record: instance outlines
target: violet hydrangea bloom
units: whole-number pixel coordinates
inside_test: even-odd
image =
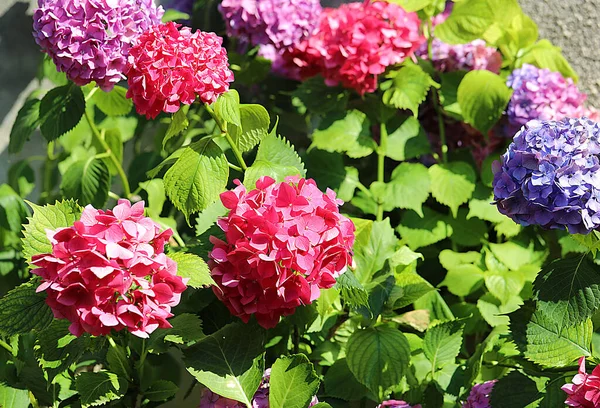
[[[471,390],[466,402],[462,406],[462,408],[491,408],[490,397],[493,387],[497,380],[493,380],[482,383],[474,385]]]
[[[153,25],[160,23],[163,12],[162,6],[157,8],[152,0],[38,0],[38,7],[33,15],[33,32],[36,43],[52,58],[59,72],[65,72],[69,79],[80,86],[95,81],[102,90],[109,91],[122,79],[129,50],[139,35]]]
[[[600,124],[586,118],[580,119],[565,119],[561,121],[531,121],[516,134],[507,152],[493,165],[494,177],[494,195],[499,211],[522,225],[536,224],[549,229],[567,229],[572,233],[587,233],[600,227]]]
[[[565,404],[570,407],[584,408],[591,407],[596,407],[600,406],[600,366],[596,366],[593,370],[591,374],[587,374],[585,366],[585,357],[581,357],[579,361],[579,368],[578,373],[573,377],[572,382],[562,386],[562,390],[567,394],[567,398]]]
[[[71,227],[46,232],[52,247],[52,253],[35,255],[31,261],[38,268],[31,271],[43,280],[36,292],[47,291],[46,301],[57,319],[68,319],[71,323],[69,331],[77,337],[84,332],[99,336],[124,329],[141,338],[146,338],[157,328],[172,328],[167,319],[172,317],[171,308],[179,303],[181,294],[186,288],[186,280],[177,275],[177,264],[164,254],[164,246],[173,234],[170,229],[161,232],[159,226],[149,218],[144,216],[144,202],[139,202],[132,206],[128,200],[120,200],[113,210],[96,210],[89,204],[83,211],[80,219]]]
[[[375,408],[386,408],[384,407],[391,408],[421,408],[420,404],[412,406],[406,402],[402,400],[386,400],[388,401],[384,401],[379,405]]]
[[[246,408],[245,404],[241,402],[227,398],[221,396],[213,392],[210,389],[206,388],[203,391],[200,402],[197,408]]]
[[[507,85],[514,90],[508,106],[507,113],[509,122],[512,126],[519,127],[533,119],[546,120],[561,120],[565,118],[575,118],[583,116],[585,112],[584,103],[588,96],[579,90],[571,78],[564,78],[559,72],[553,72],[548,69],[541,69],[525,63],[521,68],[515,69],[507,80]]]

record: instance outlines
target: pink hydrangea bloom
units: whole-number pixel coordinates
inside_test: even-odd
[[[451,71],[464,70],[468,71],[475,70],[487,70],[495,73],[499,73],[502,63],[502,57],[495,47],[488,47],[485,41],[478,39],[466,44],[454,45],[447,44],[438,39],[434,39],[432,43],[432,63],[437,70],[447,72]],[[429,59],[427,45],[423,45],[417,54],[424,59]]]
[[[387,67],[401,62],[411,55],[425,41],[419,30],[420,20],[415,13],[409,13],[396,4],[379,1],[366,1],[362,3],[342,4],[338,9],[324,9],[315,34],[304,41],[285,51],[283,56],[291,66],[296,66],[302,79],[320,72],[330,86],[340,84],[346,87],[354,89],[361,95],[375,90],[377,86],[377,77],[384,72]]]
[[[482,383],[474,385],[471,390],[466,402],[462,404],[462,408],[490,408],[490,396],[492,392],[493,387],[497,380],[493,380]]]
[[[163,13],[162,7],[157,8],[152,0],[38,0],[38,6],[33,15],[33,33],[36,42],[53,60],[59,71],[65,72],[68,78],[78,85],[84,85],[94,81],[105,91],[109,91],[122,79],[130,47],[140,34],[154,24],[159,24]]]
[[[566,405],[570,407],[589,408],[595,408],[600,406],[600,365],[595,367],[591,374],[587,374],[585,366],[585,357],[581,357],[579,361],[579,372],[573,377],[572,382],[564,385],[562,389],[568,396],[565,402]]]
[[[386,407],[393,408],[421,408],[420,404],[412,406],[404,401],[400,400],[386,400],[388,401],[384,401],[379,405],[375,408],[382,408]]]
[[[170,229],[162,232],[155,222],[144,216],[144,202],[139,202],[132,206],[128,200],[121,200],[113,210],[98,210],[89,205],[83,211],[80,219],[71,227],[46,232],[52,246],[52,253],[33,256],[32,263],[38,267],[31,272],[40,276],[43,281],[36,291],[46,291],[48,304],[57,318],[71,320],[70,332],[77,336],[85,332],[95,335],[106,335],[113,329],[117,331],[125,328],[134,335],[145,338],[157,328],[171,328],[167,319],[172,316],[171,308],[179,303],[181,294],[186,288],[187,280],[177,276],[177,264],[164,254],[164,246],[173,234]]]
[[[271,177],[262,177],[256,184],[256,188],[249,191],[236,180],[238,186],[233,190],[221,194],[221,201],[230,211],[229,215],[219,220],[218,225],[225,232],[226,242],[211,236],[214,247],[210,254],[211,273],[217,285],[212,288],[217,297],[222,300],[232,313],[247,322],[251,315],[255,315],[259,324],[266,328],[275,327],[281,316],[292,315],[297,306],[309,304],[320,296],[320,288],[331,288],[335,283],[336,277],[343,273],[352,261],[352,249],[355,227],[349,219],[340,214],[338,208],[342,203],[331,189],[322,194],[313,180],[295,176],[286,178],[285,182],[277,183]]]
[[[600,111],[594,107],[589,107],[585,108],[584,116],[596,122],[600,122]]]
[[[233,82],[233,74],[228,65],[227,51],[221,46],[222,38],[213,33],[197,31],[193,34],[189,28],[184,27],[179,30],[180,25],[171,22],[155,26],[141,35],[129,54],[126,72],[129,86],[127,97],[132,98],[138,113],[143,114],[148,118],[155,118],[161,111],[173,113],[179,110],[181,103],[191,105],[198,96],[203,103],[213,103],[218,97],[229,89],[229,82]]]

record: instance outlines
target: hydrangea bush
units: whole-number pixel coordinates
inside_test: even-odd
[[[449,408],[600,407],[599,307],[600,300],[600,113],[588,103],[576,74],[557,47],[538,37],[537,27],[514,0],[411,0],[347,2],[334,7],[311,0],[166,1],[163,8],[151,0],[39,0],[32,16],[33,38],[44,54],[39,85],[20,107],[10,135],[9,154],[17,154],[43,143],[47,155],[12,157],[6,183],[0,186],[0,407],[44,407],[359,408]]]

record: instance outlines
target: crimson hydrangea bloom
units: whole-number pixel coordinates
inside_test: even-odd
[[[172,235],[171,229],[161,232],[159,226],[149,218],[143,216],[144,202],[139,202],[132,206],[128,200],[121,200],[113,210],[102,211],[88,205],[83,211],[80,219],[71,227],[46,232],[52,245],[52,253],[33,256],[32,263],[38,267],[31,272],[40,276],[43,281],[36,291],[46,291],[48,304],[57,318],[71,320],[70,332],[77,336],[85,332],[95,335],[106,335],[113,329],[118,331],[125,328],[134,335],[145,338],[157,328],[171,328],[167,320],[171,315],[171,308],[179,303],[181,294],[186,288],[186,280],[176,275],[178,265],[164,254],[164,245]]]
[[[565,402],[566,405],[570,407],[587,408],[594,408],[600,406],[600,366],[597,366],[593,369],[592,374],[587,374],[585,366],[585,357],[581,357],[579,361],[579,371],[573,378],[571,383],[566,384],[561,388],[568,396]]]
[[[514,91],[508,106],[507,113],[510,125],[518,128],[533,119],[546,120],[560,120],[566,118],[575,118],[583,116],[585,112],[584,105],[587,95],[579,91],[571,78],[564,78],[559,72],[553,72],[548,69],[541,69],[525,63],[521,68],[515,69],[507,79],[507,83]]]
[[[572,233],[580,233],[585,234],[600,227],[600,123],[584,119],[565,119],[561,121],[531,121],[516,134],[507,152],[493,165],[494,177],[494,194],[499,211],[522,225],[536,224],[549,229],[567,229]]]
[[[406,402],[401,400],[386,400],[388,401],[383,401],[379,406],[378,404],[377,408],[382,408],[386,407],[393,408],[421,408],[420,404],[412,406]]]
[[[140,34],[154,24],[159,24],[164,9],[155,7],[153,0],[38,0],[38,6],[34,14],[33,33],[36,42],[53,60],[58,70],[66,73],[67,77],[78,85],[84,85],[94,81],[105,91],[109,91],[122,79],[130,47]]]
[[[383,73],[387,67],[401,62],[414,53],[425,40],[419,31],[420,21],[415,13],[409,13],[396,4],[379,1],[355,3],[342,4],[338,9],[324,9],[316,33],[305,41],[284,52],[283,57],[300,69],[300,75],[305,78],[319,72],[324,76],[327,84],[336,85],[340,83],[346,87],[354,89],[360,94],[376,91],[377,83],[377,76]]]
[[[289,177],[281,184],[269,177],[262,177],[256,184],[256,188],[249,191],[237,181],[238,186],[233,190],[221,194],[221,201],[230,211],[228,216],[219,220],[218,225],[225,232],[226,242],[211,236],[214,247],[210,254],[211,274],[217,284],[213,289],[218,298],[222,300],[232,313],[247,322],[251,315],[255,315],[260,325],[266,328],[275,327],[281,316],[292,315],[297,306],[309,304],[320,296],[320,288],[331,288],[335,283],[335,278],[344,272],[352,260],[352,249],[355,227],[349,219],[340,214],[338,208],[342,203],[331,189],[323,194],[312,179]]]
[[[132,98],[138,113],[143,114],[148,118],[155,118],[161,111],[173,113],[179,110],[181,103],[191,105],[198,96],[203,103],[213,103],[218,97],[229,89],[229,82],[233,82],[233,74],[228,66],[227,51],[221,46],[222,38],[213,33],[198,31],[192,34],[191,29],[184,27],[178,30],[181,25],[170,22],[165,24],[154,26],[140,36],[136,44],[130,51],[126,70],[129,86],[127,97]]]
[[[497,380],[493,380],[482,383],[474,385],[471,390],[466,402],[462,406],[462,408],[491,408],[490,397],[493,387]]]

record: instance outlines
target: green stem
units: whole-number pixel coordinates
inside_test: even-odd
[[[228,166],[232,169],[242,173],[244,172],[242,168],[233,164],[228,162]]]
[[[121,197],[115,193],[111,191],[109,191],[108,194],[109,197],[114,199],[118,201],[118,200],[122,198]]]
[[[207,111],[215,121],[221,132],[221,135],[225,137],[231,148],[231,149],[243,172],[248,168],[243,158],[241,153],[233,140],[227,130],[226,122],[222,122],[216,115],[212,108],[207,104],[205,106]]]
[[[429,18],[427,22],[427,48],[429,61],[433,62],[433,51],[432,47],[433,35],[433,27],[431,18]]]
[[[12,355],[13,355],[13,350],[11,346],[7,343],[4,341],[0,339],[0,346],[5,349]]]
[[[374,200],[373,194],[371,192],[364,184],[357,180],[354,182],[357,188],[361,191],[369,198]]]
[[[109,154],[109,158],[114,165],[121,180],[123,186],[124,194],[126,198],[130,198],[131,192],[129,182],[124,170],[120,162],[117,158],[112,151],[110,147],[106,142],[94,123],[86,109],[85,116],[87,121],[91,129],[94,140],[98,142],[105,152]]]
[[[384,123],[380,123],[380,142],[378,150],[378,157],[377,180],[378,182],[383,183],[385,182],[384,173],[385,158],[385,154],[387,150],[388,136],[387,129]],[[383,220],[383,203],[380,197],[377,200],[377,214],[376,218],[378,222]]]
[[[446,140],[446,136],[444,118],[441,109],[439,105],[439,96],[437,90],[433,89],[433,96],[432,100],[433,102],[434,108],[437,114],[439,130],[442,157],[442,161],[445,165],[447,163],[448,157],[447,159],[448,148]]]
[[[98,87],[94,87],[90,92],[85,98],[85,101],[88,102],[99,89]]]

